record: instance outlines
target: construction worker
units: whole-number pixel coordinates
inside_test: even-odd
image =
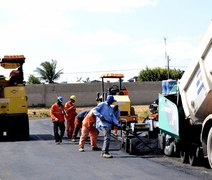
[[[79,150],[80,152],[84,152],[84,147],[87,136],[89,135],[90,137],[91,146],[92,150],[97,151],[101,149],[97,147],[97,140],[98,132],[96,128],[96,117],[93,113],[93,109],[89,111],[89,112],[84,119],[82,123],[82,127],[80,139],[79,144]]]
[[[114,157],[109,153],[109,148],[111,135],[111,131],[112,125],[120,126],[118,121],[114,113],[114,110],[111,104],[116,101],[115,100],[113,96],[114,95],[108,95],[106,101],[100,103],[94,108],[93,113],[97,117],[96,122],[96,127],[98,130],[102,130],[104,136],[104,140],[101,155],[101,157],[106,158],[110,158]]]
[[[57,97],[57,102],[56,102],[51,106],[50,110],[50,114],[53,124],[54,135],[55,141],[56,144],[60,144],[62,141],[63,135],[64,137],[65,127],[65,123],[64,125],[65,119],[65,114],[64,107],[62,103],[63,103],[63,98],[60,96]]]
[[[77,115],[76,110],[75,104],[74,104],[76,100],[76,96],[75,95],[71,95],[73,96],[70,96],[70,100],[69,101],[65,103],[66,119],[67,120],[66,125],[66,129],[67,137],[71,139],[72,137],[72,136],[74,129],[74,124],[75,116]]]
[[[72,136],[72,142],[76,142],[76,138],[80,129],[82,128],[82,122],[87,114],[88,114],[90,110],[84,110],[80,112],[79,112],[75,118],[74,125],[74,130]]]

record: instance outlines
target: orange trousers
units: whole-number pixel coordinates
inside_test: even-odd
[[[67,137],[71,139],[72,137],[72,136],[74,129],[74,125],[75,127],[74,123],[74,119],[76,118],[72,118],[68,120],[67,119],[66,127],[66,131]]]
[[[83,125],[82,127],[81,134],[80,138],[79,145],[80,148],[84,148],[85,143],[86,139],[88,136],[89,135],[90,137],[90,141],[92,149],[93,147],[97,147],[97,140],[98,132],[96,128],[92,126],[90,127],[89,128]]]

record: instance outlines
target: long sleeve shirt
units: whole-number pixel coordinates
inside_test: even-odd
[[[77,116],[76,117],[78,120],[82,122],[85,117],[89,112],[91,110],[84,110],[80,112],[79,112]]]
[[[50,115],[53,123],[54,122],[55,122],[56,119],[58,119],[58,122],[63,122],[65,121],[64,112],[64,107],[63,105],[59,106],[57,103],[55,103],[51,106],[50,111]]]
[[[112,128],[112,124],[117,125],[115,126],[119,126],[119,123],[115,115],[114,116],[114,111],[112,107],[106,102],[101,102],[103,103],[99,103],[93,110],[93,114],[96,115],[97,119],[96,120],[96,128],[100,129],[103,126],[105,126],[111,129]],[[102,120],[103,116],[106,121]]]
[[[65,103],[66,116],[67,120],[74,119],[76,115],[76,109],[74,103],[70,101],[66,102],[68,103]]]

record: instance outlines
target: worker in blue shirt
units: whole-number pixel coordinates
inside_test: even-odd
[[[114,110],[112,106],[111,106],[114,101],[115,103],[115,100],[113,96],[112,95],[108,95],[106,101],[100,103],[94,108],[93,113],[95,116],[96,114],[96,127],[98,130],[102,130],[102,132],[104,136],[104,140],[102,150],[101,157],[106,158],[112,158],[113,156],[109,153],[109,149],[111,134],[111,130],[113,125],[117,126],[121,126],[120,125],[114,113]]]
[[[76,142],[76,138],[80,129],[82,128],[82,123],[84,119],[89,112],[91,110],[84,110],[80,112],[76,115],[74,123],[74,128],[72,136],[72,142]]]

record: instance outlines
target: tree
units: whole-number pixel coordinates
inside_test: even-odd
[[[41,84],[41,81],[38,79],[40,78],[38,78],[33,75],[29,75],[29,77],[27,83],[30,84]]]
[[[161,81],[167,79],[168,70],[163,68],[155,68],[151,69],[147,67],[146,68],[146,69],[141,70],[139,74],[138,79],[140,81]],[[169,78],[172,79],[176,80],[181,78],[184,72],[184,71],[174,69],[170,69],[169,72]]]
[[[52,62],[48,62],[48,61],[43,62],[40,64],[41,68],[37,67],[35,71],[35,72],[39,73],[41,81],[42,80],[43,80],[48,83],[54,83],[55,81],[55,80],[59,79],[61,74],[63,74],[63,69],[60,70],[56,72],[57,61],[56,60],[52,60]]]

